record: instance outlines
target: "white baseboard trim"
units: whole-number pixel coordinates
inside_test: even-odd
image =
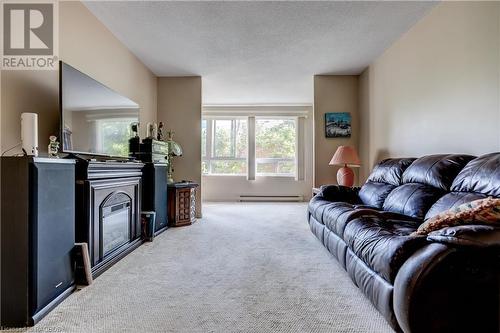
[[[301,195],[285,195],[281,196],[259,195],[242,195],[238,198],[240,202],[303,202],[305,198]]]

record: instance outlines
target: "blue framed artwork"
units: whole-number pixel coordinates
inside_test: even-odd
[[[330,138],[351,137],[351,114],[347,112],[337,112],[333,113],[325,113],[325,137]]]

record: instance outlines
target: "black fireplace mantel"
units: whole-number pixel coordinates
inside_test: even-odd
[[[144,164],[139,162],[122,161],[112,160],[97,160],[93,158],[83,159],[85,158],[78,158],[77,163],[76,176],[77,180],[98,179],[120,178],[127,177],[141,177]]]
[[[88,243],[93,276],[96,277],[133,250],[141,244],[140,207],[142,169],[144,165],[138,162],[97,160],[93,158],[77,158],[76,175],[76,241]],[[110,219],[109,210],[110,202],[117,198],[122,198],[123,207],[119,203],[111,209],[121,210],[121,214]],[[115,232],[119,238],[116,242],[116,248],[110,248],[110,243],[106,244],[113,232],[109,232],[109,228],[116,228]],[[124,235],[129,238],[127,242],[123,240]],[[127,222],[128,226],[118,224]],[[105,223],[113,223],[111,227]],[[128,227],[127,233],[123,232]],[[121,223],[118,219],[123,219]]]

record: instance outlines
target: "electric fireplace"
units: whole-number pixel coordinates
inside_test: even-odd
[[[93,277],[96,277],[124,256],[140,245],[141,241],[140,208],[140,192],[143,163],[138,163],[111,161],[95,161],[91,159],[77,159],[77,189],[76,242],[84,242],[88,244]]]

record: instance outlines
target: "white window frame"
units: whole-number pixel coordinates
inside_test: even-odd
[[[307,105],[241,106],[230,106],[204,105],[202,112],[203,120],[228,119],[234,119],[243,118],[247,119],[248,140],[247,141],[247,173],[246,178],[251,181],[257,178],[290,178],[299,181],[305,180],[305,122],[310,112],[311,106]],[[295,174],[291,176],[278,174],[268,175],[264,174],[260,175],[256,175],[255,136],[255,123],[256,117],[268,119],[295,119],[296,125]],[[206,158],[202,157],[202,161],[209,157],[213,159],[211,150],[213,145],[213,134],[213,121],[207,121]],[[241,174],[213,174],[209,173],[202,176],[213,176],[217,177],[224,176],[246,176]],[[222,159],[227,161],[227,158]]]
[[[248,172],[248,163],[246,158],[235,157],[235,152],[234,150],[232,156],[215,156],[215,136],[213,135],[214,131],[215,123],[218,120],[232,120],[232,138],[233,142],[232,149],[235,150],[236,148],[236,141],[235,128],[236,120],[245,119],[244,117],[235,117],[227,116],[225,117],[202,117],[206,122],[206,134],[207,136],[205,144],[205,156],[202,156],[202,161],[207,161],[208,171],[204,176],[247,176],[244,174],[219,174],[211,172],[212,166],[211,161],[243,161],[247,162],[247,174]]]

